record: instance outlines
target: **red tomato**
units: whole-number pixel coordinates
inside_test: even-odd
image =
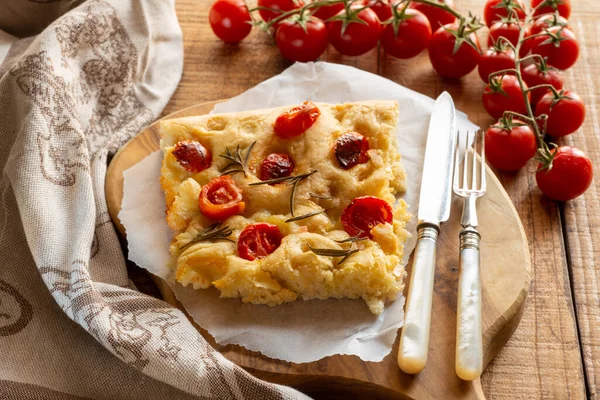
[[[210,167],[212,160],[210,152],[200,143],[198,141],[186,140],[177,143],[172,153],[175,157],[181,166],[189,172],[196,173],[200,172]]]
[[[302,7],[305,3],[301,0],[296,0],[296,2],[293,0],[258,0],[258,6],[272,9],[270,10],[266,10],[262,9],[258,11],[262,19],[267,22],[279,16],[283,13],[294,9]]]
[[[357,56],[365,53],[374,48],[379,40],[381,24],[374,11],[368,8],[360,10],[361,6],[351,6],[353,14],[357,13],[357,17],[365,23],[360,23],[355,21],[348,24],[342,34],[343,25],[343,21],[337,20],[328,22],[329,39],[331,43],[337,51],[344,55],[351,56]],[[336,16],[345,16],[347,11],[343,10]]]
[[[338,3],[331,5],[318,7],[314,13],[313,16],[325,21],[334,16],[344,9],[344,3]],[[319,0],[314,0],[317,1]]]
[[[376,14],[380,21],[382,22],[386,21],[392,17],[392,4],[388,2],[381,0],[361,0],[360,3],[365,6],[369,6]]]
[[[518,120],[514,120],[509,124],[497,123],[489,127],[485,134],[485,146],[486,160],[494,167],[500,170],[509,171],[515,171],[521,168],[531,159],[535,156],[537,149],[537,142],[535,133],[531,127]]]
[[[521,70],[522,77],[525,82],[530,88],[544,84],[550,84],[558,91],[562,90],[564,84],[562,76],[557,70],[550,68],[543,72],[537,64],[531,64]],[[539,88],[530,92],[531,98],[531,103],[534,107],[544,95],[549,92],[549,88]]]
[[[509,10],[515,10],[519,19],[525,19],[525,6],[521,0],[488,0],[484,7],[484,19],[487,26],[490,27],[497,21],[509,16]],[[513,12],[510,16],[514,16]]]
[[[344,229],[350,236],[356,236],[372,238],[371,229],[380,224],[387,223],[392,223],[393,217],[393,211],[391,205],[386,201],[373,196],[356,197],[344,210],[341,216],[341,222]]]
[[[530,33],[533,34],[542,33],[546,29],[556,26],[560,26],[569,27],[567,19],[561,16],[557,16],[554,14],[548,14],[540,16],[536,19],[531,27]]]
[[[295,165],[289,155],[280,153],[273,153],[264,158],[260,166],[259,178],[264,181],[273,179],[286,177],[291,175]]]
[[[550,13],[554,13],[557,8],[559,15],[567,19],[570,17],[571,11],[571,0],[554,0],[557,4],[555,8],[549,5],[545,6],[541,8],[536,11],[535,15],[540,15]],[[534,8],[547,0],[532,0],[531,3],[532,8]]]
[[[494,77],[491,83],[486,86],[482,98],[484,107],[489,114],[495,119],[500,119],[503,115],[505,111],[511,111],[527,115],[527,110],[526,105],[522,90],[516,77],[512,75],[505,75],[501,77]]]
[[[370,146],[367,138],[360,134],[355,132],[349,132],[340,137],[336,142],[334,147],[334,151],[340,167],[347,170],[359,164],[367,163],[370,159],[368,152]]]
[[[481,57],[479,63],[478,71],[481,78],[485,83],[488,83],[490,74],[499,71],[507,69],[515,68],[515,53],[511,48],[507,47],[505,49],[501,50],[494,48],[489,48]]]
[[[313,61],[323,54],[327,47],[328,43],[328,34],[324,21],[310,16],[304,27],[296,21],[286,20],[282,21],[277,29],[275,38],[277,46],[284,57],[292,61],[306,62]]]
[[[555,155],[550,169],[544,169],[542,164],[539,165],[536,175],[537,184],[545,195],[554,200],[561,201],[566,201],[571,200],[583,194],[590,187],[593,177],[593,168],[590,160],[583,151],[573,147],[567,146],[562,146],[557,149],[550,150]]]
[[[228,175],[212,178],[207,184],[202,187],[198,200],[198,206],[203,215],[215,220],[223,220],[231,216],[242,213],[245,208],[245,204],[242,200],[242,191],[236,185],[233,179]]]
[[[209,22],[212,29],[217,37],[226,42],[235,43],[240,41],[246,37],[250,32],[252,27],[249,23],[251,19],[248,9],[243,0],[217,0],[211,7],[209,13]]]
[[[573,133],[581,127],[585,119],[586,109],[582,100],[575,92],[569,91],[564,91],[561,99],[556,101],[554,94],[550,92],[543,96],[536,105],[535,112],[536,118],[544,114],[548,116],[546,133],[554,137],[562,137]]]
[[[432,36],[429,46],[429,57],[433,67],[441,76],[449,78],[459,78],[466,75],[478,66],[480,55],[480,48],[478,39],[475,33],[470,34],[469,38],[475,45],[477,49],[466,42],[463,42],[456,53],[454,53],[455,37],[452,33],[448,32],[445,28],[451,29],[455,31],[458,29],[458,24],[450,24],[438,29]]]
[[[432,35],[432,31],[429,21],[421,12],[411,9],[406,9],[405,14],[408,18],[401,21],[398,27],[397,34],[394,33],[394,23],[386,24],[381,35],[381,42],[386,52],[394,57],[404,59],[411,58],[422,52],[428,45]]]
[[[502,37],[506,38],[512,45],[516,46],[518,42],[520,33],[520,28],[519,24],[511,22],[507,22],[497,21],[490,27],[488,39],[488,45],[492,46]]]
[[[318,107],[311,102],[307,101],[300,105],[292,108],[278,116],[274,124],[275,134],[280,137],[288,139],[301,135],[303,133],[313,125],[320,116],[320,111]]]
[[[425,15],[429,21],[433,32],[442,26],[456,22],[456,17],[447,11],[437,7],[422,3],[412,2],[409,7],[419,11]],[[438,3],[445,4],[453,9],[454,9],[454,0],[437,0]]]
[[[566,70],[575,64],[579,55],[579,45],[574,33],[569,29],[556,26],[548,29],[547,32],[558,36],[562,39],[557,42],[558,46],[553,43],[550,36],[544,35],[530,39],[531,51],[535,54],[539,54],[543,57],[547,57],[547,63],[550,65],[562,70]],[[550,41],[549,44],[545,42]]]
[[[283,238],[282,234],[279,228],[275,225],[267,223],[257,223],[245,227],[240,234],[237,243],[237,248],[239,256],[244,259],[251,261],[263,258],[274,252],[280,245]]]

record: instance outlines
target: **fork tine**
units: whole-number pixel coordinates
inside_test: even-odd
[[[460,136],[461,138],[460,131],[457,134],[457,138],[455,148],[455,162],[453,176],[454,174],[453,183],[453,189],[455,193],[459,190],[459,186],[460,164],[460,159],[459,155],[460,151]]]
[[[469,145],[469,139],[470,135],[468,130],[466,134],[464,149],[465,149],[464,157],[462,184],[462,189],[464,190],[468,190],[468,165],[469,157],[468,153]]]
[[[472,152],[472,173],[471,190],[475,191],[476,189],[477,191],[477,150],[478,140],[479,134],[478,136],[478,131],[474,131],[473,139]]]
[[[486,190],[486,172],[485,151],[485,134],[482,130],[481,133],[481,165],[481,189],[484,193]]]

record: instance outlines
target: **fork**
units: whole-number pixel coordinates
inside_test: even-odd
[[[458,293],[455,370],[459,378],[468,381],[476,379],[481,375],[483,367],[482,350],[481,292],[480,275],[480,244],[481,236],[477,230],[478,222],[476,211],[476,200],[486,194],[485,145],[485,139],[482,131],[478,131],[471,134],[467,132],[464,145],[464,161],[460,163],[461,140],[457,141],[453,189],[454,193],[463,199],[463,209],[461,221],[462,229],[460,233],[460,267]],[[478,142],[480,146],[480,159],[478,163],[476,153]],[[471,182],[469,186],[469,164],[471,164]],[[473,147],[469,144],[473,139]],[[460,174],[462,163],[462,176]],[[477,175],[479,169],[479,180]]]

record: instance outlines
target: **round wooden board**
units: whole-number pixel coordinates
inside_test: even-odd
[[[399,370],[396,362],[399,334],[390,354],[381,363],[365,362],[354,356],[333,356],[311,363],[298,364],[271,359],[234,345],[222,346],[216,344],[210,335],[196,325],[205,338],[229,359],[262,379],[295,387],[316,398],[339,399],[355,398],[376,399],[409,398],[422,399],[437,398],[452,399],[457,398],[484,399],[480,381],[463,382],[454,373],[457,280],[458,276],[458,235],[461,228],[459,223],[461,208],[460,199],[454,199],[451,220],[442,226],[438,248],[429,357],[426,369],[417,376],[406,375]],[[485,366],[493,358],[509,339],[520,321],[531,280],[531,269],[528,245],[519,217],[508,196],[493,173],[487,169],[488,194],[478,202],[478,210],[482,245],[483,341]],[[124,230],[118,218],[123,194],[123,172],[160,147],[157,126],[153,123],[130,141],[114,156],[107,171],[106,198],[112,219],[120,233],[124,235]],[[169,118],[207,114],[217,102],[209,102],[190,107],[165,117]],[[179,308],[183,309],[165,282],[156,277],[157,283],[166,301]]]

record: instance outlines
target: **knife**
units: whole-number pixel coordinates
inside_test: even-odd
[[[409,374],[417,374],[423,370],[427,361],[431,316],[436,253],[436,245],[441,223],[449,220],[452,191],[452,177],[454,166],[454,150],[456,146],[455,109],[452,97],[445,91],[437,98],[433,108],[429,128],[424,161],[418,216],[418,239],[415,250],[405,313],[405,320],[401,335],[398,356],[398,364],[402,371]]]

